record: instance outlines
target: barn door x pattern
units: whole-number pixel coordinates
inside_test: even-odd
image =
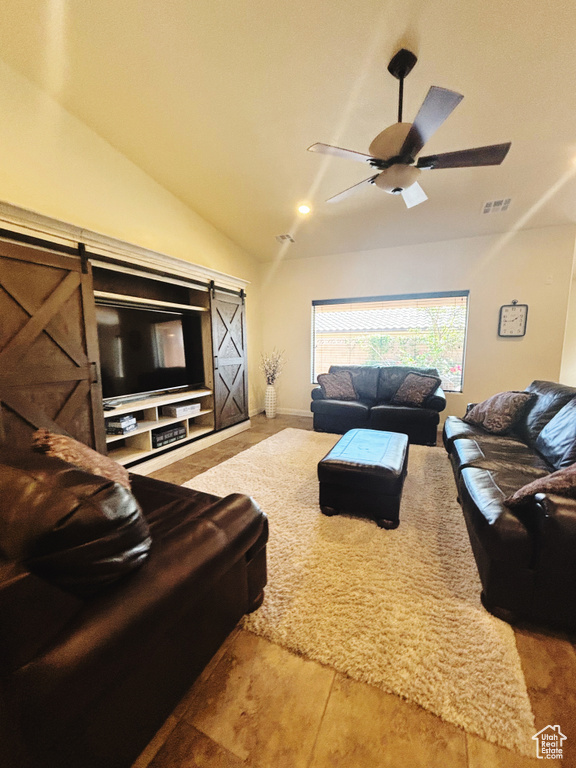
[[[225,427],[247,418],[246,371],[245,348],[244,306],[241,298],[233,296],[213,298],[212,309],[215,367],[215,407],[217,428]]]
[[[96,364],[89,361],[85,332],[83,288],[90,275],[83,274],[78,260],[3,243],[0,249],[0,313],[2,320],[0,331],[0,402],[2,406],[2,420],[6,439],[19,439],[35,428],[43,427],[52,431],[68,433],[88,444],[95,445],[91,403],[91,390],[96,378]]]

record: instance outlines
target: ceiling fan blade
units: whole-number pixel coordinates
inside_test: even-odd
[[[448,117],[463,98],[463,95],[453,91],[435,86],[431,86],[425,99],[418,112],[399,154],[402,156],[407,155],[414,158],[425,144]]]
[[[372,156],[361,153],[355,151],[321,143],[316,143],[308,147],[308,151],[335,156],[362,162],[369,163],[375,159]]]
[[[423,157],[418,160],[417,167],[423,169],[435,169],[480,166],[499,165],[505,158],[511,145],[511,141],[503,144],[493,145]]]
[[[411,208],[427,200],[428,198],[426,194],[417,181],[415,183],[403,190],[402,190],[401,194],[408,209]]]
[[[326,200],[326,202],[332,203],[341,201],[355,192],[357,188],[365,184],[372,183],[381,174],[376,174],[356,184],[337,194]]]

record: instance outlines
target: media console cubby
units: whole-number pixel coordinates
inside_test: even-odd
[[[138,426],[125,434],[106,434],[107,454],[123,465],[132,466],[172,449],[214,432],[215,427],[212,355],[212,341],[209,292],[206,288],[183,285],[178,281],[157,280],[152,276],[126,274],[97,265],[94,269],[94,293],[97,306],[144,308],[162,313],[172,313],[198,319],[197,329],[192,332],[195,347],[201,350],[202,358],[200,365],[203,369],[194,383],[188,389],[150,395],[144,394],[139,398],[120,397],[117,402],[108,398],[105,403],[114,403],[113,410],[104,410],[105,424],[125,414],[134,414]],[[183,405],[197,402],[202,406],[197,413],[168,417],[161,412],[164,405]],[[154,439],[162,430],[181,427],[182,436],[160,444]]]
[[[106,440],[109,456],[124,465],[150,457],[170,447],[175,447],[193,438],[197,438],[214,431],[213,404],[213,392],[208,389],[199,389],[168,395],[155,396],[133,401],[104,412],[107,423],[122,415],[134,414],[138,424],[137,428],[124,435],[107,435]],[[181,424],[185,427],[185,436],[159,448],[153,448],[152,435],[156,430]],[[200,411],[192,415],[182,417],[171,417],[162,415],[161,408],[165,405],[182,405],[199,401],[201,406]]]

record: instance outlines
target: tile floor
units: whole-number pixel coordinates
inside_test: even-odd
[[[298,656],[238,628],[234,631],[137,761],[132,768],[383,768],[405,766],[412,768],[525,768],[542,764],[536,759],[519,756],[460,730],[417,706],[368,685],[351,680],[329,668]],[[558,723],[566,737],[563,766],[576,766],[576,655],[573,638],[524,627],[515,627],[516,638],[538,729]],[[281,416],[271,421],[260,415],[253,418],[251,429],[153,473],[154,477],[180,484],[287,426],[311,430],[310,418]]]

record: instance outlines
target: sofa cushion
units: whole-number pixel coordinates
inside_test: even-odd
[[[318,375],[318,383],[321,388],[325,398],[329,399],[345,401],[352,401],[358,399],[357,393],[354,386],[352,376],[349,371],[340,371],[332,373]]]
[[[341,371],[348,371],[352,376],[354,387],[357,393],[358,399],[364,401],[375,401],[377,397],[378,380],[380,368],[377,366],[371,366],[353,365],[347,366],[331,365],[329,371],[331,373],[335,373]]]
[[[548,474],[551,470],[551,465],[535,451],[514,435],[494,435],[484,431],[475,438],[475,442],[479,445],[485,457],[492,462],[525,467],[530,467],[537,470],[539,474]]]
[[[541,460],[524,444],[519,441],[515,444],[508,443],[505,449],[501,452],[489,443],[479,444],[476,440],[466,439],[455,439],[453,445],[451,456],[454,471],[460,473],[467,467],[481,468],[489,471],[495,486],[502,491],[503,497],[511,494],[519,487],[548,474],[548,469]],[[507,455],[504,459],[501,454],[507,451]],[[502,441],[508,438],[497,438]]]
[[[392,398],[391,403],[397,405],[405,405],[417,407],[421,407],[429,396],[441,385],[441,378],[418,373],[412,372],[407,374]]]
[[[367,425],[371,429],[403,433],[407,435],[411,443],[430,445],[435,445],[437,440],[437,430],[440,417],[438,411],[426,408],[416,408],[408,406],[378,405],[371,408]]]
[[[39,652],[55,639],[63,629],[84,607],[84,602],[79,598],[62,590],[56,586],[30,572],[23,564],[5,560],[0,555],[0,678],[22,667],[32,661]]]
[[[537,397],[527,406],[520,421],[515,425],[514,430],[527,444],[534,446],[536,439],[543,428],[568,402],[576,397],[576,388],[570,387],[547,381],[535,380],[525,390],[534,393]]]
[[[134,497],[125,487],[108,479],[84,471],[59,459],[30,451],[24,454],[0,454],[0,498],[10,501],[0,505],[0,550],[8,559],[24,563],[30,571],[65,590],[80,596],[90,595],[138,568],[146,558],[151,545],[148,526]]]
[[[403,366],[382,366],[379,370],[377,397],[379,402],[389,403],[402,382],[408,373],[418,373],[426,375],[438,377],[438,371],[433,368],[422,368]]]
[[[502,435],[509,431],[520,418],[525,407],[536,395],[526,392],[510,391],[496,394],[471,408],[464,417],[464,421],[481,427],[492,434]]]
[[[576,461],[576,400],[571,400],[546,424],[536,439],[535,446],[538,451],[557,469],[565,468]]]
[[[573,464],[534,480],[520,488],[513,494],[504,500],[505,505],[511,508],[522,505],[533,497],[536,493],[552,493],[572,498],[576,498],[576,464]]]
[[[403,427],[408,428],[413,425],[426,425],[432,427],[437,427],[440,417],[438,412],[430,409],[420,408],[416,409],[408,406],[391,405],[379,405],[371,408],[369,422],[370,428],[383,430],[403,432]]]
[[[533,553],[531,537],[523,522],[509,509],[504,504],[505,495],[495,482],[491,472],[482,468],[468,467],[463,469],[458,485],[462,505],[472,545],[483,583],[488,574],[482,572],[484,558],[487,568],[492,567],[495,561],[501,561],[526,567],[530,564]],[[483,559],[478,547],[485,553]]]
[[[341,416],[345,416],[353,414],[358,418],[362,419],[363,422],[367,421],[370,410],[369,406],[358,401],[342,401],[324,399],[320,400],[313,400],[311,404],[311,412],[318,414],[326,414],[334,417]]]
[[[455,416],[447,416],[444,423],[443,432],[443,440],[446,450],[450,452],[452,444],[456,439],[463,438],[468,438],[473,439],[478,435],[483,433],[482,428],[473,424],[470,424]]]
[[[119,483],[129,490],[130,489],[129,472],[121,465],[112,459],[97,452],[69,436],[53,433],[45,429],[39,429],[33,435],[33,449],[60,459],[92,473]]]

